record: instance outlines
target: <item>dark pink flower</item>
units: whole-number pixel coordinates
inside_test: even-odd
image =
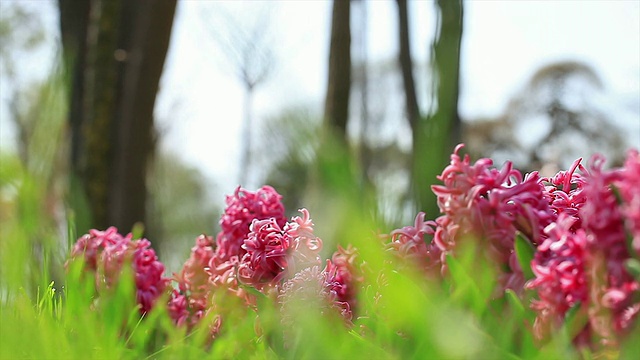
[[[620,180],[615,185],[619,191],[622,202],[621,210],[625,219],[626,228],[632,238],[632,246],[635,251],[637,256],[640,257],[640,153],[636,150],[630,150],[627,155],[624,165]]]
[[[579,211],[585,203],[586,199],[583,189],[586,181],[584,176],[575,171],[580,169],[582,173],[586,173],[586,169],[581,164],[582,158],[576,160],[568,171],[561,171],[552,177],[548,178],[542,178],[541,181],[545,186],[545,190],[550,201],[549,205],[556,215],[564,213],[570,216],[574,219],[573,230],[581,228],[581,219],[578,214]]]
[[[590,164],[589,173],[585,187],[586,203],[580,212],[587,235],[587,245],[590,250],[589,254],[592,259],[591,280],[592,284],[590,316],[592,326],[597,334],[601,336],[604,343],[615,343],[617,337],[625,333],[637,313],[634,309],[640,306],[640,284],[626,269],[624,264],[632,255],[627,244],[624,213],[625,203],[619,204],[613,189],[626,189],[626,169],[615,169],[608,171],[601,170],[605,159],[599,156],[594,156]]]
[[[126,238],[119,234],[117,228],[113,227],[109,227],[107,230],[103,231],[92,229],[86,234],[79,238],[74,245],[71,252],[70,258],[73,259],[82,257],[88,270],[95,271],[97,270],[97,260],[105,247],[117,244],[125,241],[127,242],[131,240],[132,235],[128,234]]]
[[[590,320],[574,341],[580,344],[592,344],[591,337],[596,336],[601,344],[615,346],[619,338],[625,335],[637,317],[640,309],[640,284],[625,268],[625,262],[633,256],[633,247],[628,246],[625,229],[629,215],[628,204],[633,202],[637,193],[637,157],[633,161],[634,152],[630,152],[630,158],[623,169],[603,170],[604,157],[594,156],[589,163],[588,170],[582,169],[583,175],[577,175],[572,172],[579,166],[577,161],[569,172],[561,174],[550,180],[553,209],[559,214],[557,222],[547,228],[549,238],[539,245],[532,267],[536,278],[527,285],[537,290],[539,299],[533,302],[533,308],[537,311],[536,330],[540,337],[561,325],[568,309],[580,302],[582,310]]]
[[[242,259],[242,263],[240,269],[241,280],[260,289],[263,285],[278,283],[283,277],[288,266],[289,258],[292,248],[293,239],[291,235],[283,230],[278,224],[274,218],[263,220],[254,220],[251,225],[251,230],[242,247],[246,252]]]
[[[250,230],[250,226],[253,220],[263,220],[273,218],[276,223],[281,227],[286,223],[285,210],[281,200],[282,197],[271,186],[264,186],[255,192],[238,187],[232,196],[227,196],[226,200],[227,206],[220,220],[221,231],[216,238],[217,244],[216,255],[219,259],[218,264],[227,260],[233,256],[237,256],[242,259],[245,251],[241,248]]]
[[[169,280],[163,276],[165,267],[158,259],[149,241],[145,239],[133,240],[130,233],[125,236],[120,235],[115,227],[111,227],[104,231],[92,230],[77,241],[72,250],[71,258],[83,256],[88,269],[95,272],[96,282],[99,289],[112,287],[118,280],[125,264],[131,264],[134,276],[136,289],[136,300],[140,307],[142,315],[151,310],[157,300],[166,290]]]
[[[565,316],[568,310],[580,304],[584,305],[588,304],[589,291],[587,269],[587,241],[585,232],[580,228],[577,232],[571,231],[576,219],[567,213],[561,213],[557,222],[549,225],[545,230],[549,237],[538,247],[532,266],[535,278],[527,284],[527,288],[537,290],[539,299],[532,302],[532,308],[539,313],[534,325],[534,330],[538,338],[546,337],[552,329],[556,329],[563,324]]]
[[[298,269],[320,264],[319,252],[322,246],[322,241],[313,234],[313,224],[306,209],[301,209],[302,217],[295,217],[282,228],[273,218],[262,220],[254,220],[251,226],[251,230],[242,247],[246,251],[238,268],[238,275],[244,283],[249,284],[259,289],[266,285],[275,285],[279,283],[287,276],[294,273]]]
[[[439,208],[443,215],[436,219],[437,226],[433,241],[442,250],[441,258],[443,265],[445,255],[456,249],[456,243],[462,239],[473,238],[481,240],[489,257],[498,264],[503,264],[509,268],[501,277],[501,286],[519,291],[524,283],[524,278],[514,252],[514,240],[517,231],[521,232],[535,245],[542,241],[544,236],[543,229],[556,218],[549,206],[549,200],[540,181],[539,173],[533,172],[523,178],[518,170],[513,169],[511,162],[507,162],[500,170],[493,168],[491,159],[481,159],[472,164],[469,156],[460,157],[458,153],[463,145],[458,145],[451,157],[451,162],[438,177],[444,184],[431,186],[437,196]]]
[[[174,289],[171,294],[171,296],[167,305],[168,311],[169,316],[174,322],[177,326],[186,326],[190,325],[189,321],[191,317],[190,315],[188,301],[186,295]]]
[[[143,314],[149,312],[152,308],[157,300],[165,291],[170,280],[163,276],[165,268],[163,264],[158,260],[154,250],[150,247],[151,243],[146,239],[130,241],[127,245],[132,253],[132,264],[134,272],[136,288],[136,298]],[[127,256],[125,252],[118,252],[120,254]],[[110,253],[106,249],[103,255]],[[105,269],[108,267],[105,262]],[[115,260],[117,262],[122,260]]]

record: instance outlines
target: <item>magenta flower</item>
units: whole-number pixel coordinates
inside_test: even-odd
[[[626,175],[634,174],[633,170],[627,172],[628,168],[603,171],[604,157],[593,156],[585,189],[587,201],[580,213],[587,236],[587,243],[592,259],[591,280],[592,284],[590,316],[591,324],[597,334],[601,336],[604,343],[615,343],[617,337],[623,335],[637,316],[640,305],[640,284],[626,269],[624,264],[632,255],[627,244],[625,228],[625,203],[619,204],[613,189],[623,190],[628,194],[639,190],[628,191],[628,187],[638,180]],[[632,170],[634,160],[630,160],[628,165]]]
[[[532,302],[532,307],[539,314],[535,321],[534,328],[535,333],[538,338],[546,338],[552,329],[556,329],[561,326],[568,310],[579,304],[585,305],[588,301],[589,294],[587,268],[587,238],[585,232],[580,228],[576,233],[572,230],[576,219],[567,213],[561,213],[557,222],[549,225],[545,230],[549,237],[539,245],[531,268],[536,278],[526,284],[527,288],[537,290],[539,299]],[[584,337],[588,335],[589,331],[583,331]]]
[[[130,243],[133,250],[133,261],[132,263],[135,275],[136,291],[136,298],[141,307],[142,314],[149,312],[152,308],[157,300],[165,291],[170,280],[163,276],[165,268],[163,264],[158,260],[154,250],[150,247],[151,243],[145,239],[137,240]]]
[[[136,294],[136,300],[140,307],[140,312],[144,314],[150,311],[159,297],[163,294],[167,287],[169,280],[163,276],[165,267],[158,259],[154,250],[150,248],[150,243],[147,239],[132,240],[132,234],[128,234],[124,237],[118,233],[116,227],[110,227],[105,231],[91,230],[88,235],[81,237],[74,246],[71,253],[71,258],[83,256],[88,269],[94,272],[99,289],[112,287],[118,279],[124,265],[130,261],[135,278]]]
[[[507,162],[501,170],[493,168],[491,159],[480,159],[472,165],[468,154],[462,158],[457,154],[464,145],[458,145],[451,157],[451,162],[438,177],[444,184],[431,186],[433,191],[437,196],[439,206],[443,215],[436,219],[437,226],[433,241],[442,252],[441,260],[444,265],[444,256],[455,249],[458,240],[470,237],[486,241],[485,248],[490,258],[500,264],[508,266],[509,270],[503,273],[500,280],[503,287],[519,291],[524,283],[524,278],[514,252],[514,239],[517,231],[521,232],[535,245],[543,240],[543,229],[556,218],[549,205],[549,200],[540,181],[539,173],[533,172],[523,178],[520,172],[514,169],[511,162]]]
[[[168,313],[170,317],[174,322],[179,327],[191,325],[189,321],[191,317],[189,309],[188,301],[186,295],[174,289],[171,294],[170,300],[167,305]]]
[[[638,154],[631,151],[624,168],[603,171],[604,157],[594,156],[591,160],[587,171],[582,168],[583,176],[572,173],[580,165],[578,160],[570,171],[558,175],[551,180],[552,207],[559,214],[557,222],[547,227],[548,239],[539,245],[532,266],[536,278],[526,285],[537,290],[539,299],[534,301],[532,307],[538,312],[535,327],[537,337],[542,337],[561,325],[568,310],[580,302],[582,311],[588,315],[589,321],[574,340],[578,344],[592,344],[591,337],[596,336],[600,344],[615,346],[619,338],[625,335],[637,317],[640,310],[640,283],[625,269],[625,263],[634,256],[634,248],[627,245],[625,224],[634,223],[628,220],[639,210],[627,206],[635,201],[638,191]],[[619,191],[620,197],[616,196],[615,191]]]
[[[126,239],[122,235],[118,233],[117,228],[113,227],[109,227],[106,231],[100,231],[95,229],[91,229],[88,234],[84,235],[77,240],[72,249],[70,256],[70,259],[83,258],[85,266],[88,270],[95,271],[97,270],[97,260],[102,252],[107,246],[111,246],[125,241],[126,242],[130,241],[132,236],[131,234],[127,234]]]
[[[266,285],[275,285],[279,283],[287,276],[294,273],[298,269],[320,264],[319,252],[323,242],[313,234],[313,224],[306,209],[301,209],[302,217],[295,217],[282,228],[273,218],[262,220],[254,220],[250,228],[250,232],[242,247],[246,253],[242,258],[238,270],[238,274],[244,283],[252,285],[260,290]]]
[[[622,202],[621,210],[625,219],[626,228],[632,238],[632,246],[636,253],[636,257],[640,257],[640,153],[636,150],[630,150],[625,161],[620,181],[615,184],[620,193]]]
[[[572,226],[573,230],[581,228],[581,219],[578,213],[584,204],[586,200],[583,189],[586,181],[584,176],[575,171],[579,169],[583,173],[587,172],[581,164],[582,159],[576,159],[569,171],[561,171],[552,177],[540,179],[545,186],[545,191],[550,201],[549,205],[556,215],[564,213],[573,218],[574,222]]]
[[[283,277],[288,266],[289,259],[288,258],[291,252],[293,239],[291,235],[283,230],[278,224],[274,218],[263,220],[254,220],[251,225],[251,230],[242,247],[246,252],[242,259],[242,263],[240,266],[240,272],[241,280],[246,283],[254,286],[260,290],[263,285],[278,283]]]
[[[254,219],[263,220],[273,218],[277,224],[281,227],[286,223],[285,210],[281,200],[282,197],[270,186],[264,186],[255,192],[238,187],[233,196],[227,196],[226,200],[227,206],[220,220],[221,231],[216,239],[217,243],[216,256],[220,259],[218,263],[224,262],[233,256],[237,256],[241,259],[245,252],[242,248],[242,246],[250,230],[250,225]]]

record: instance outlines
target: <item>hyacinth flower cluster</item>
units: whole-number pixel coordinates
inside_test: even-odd
[[[543,343],[570,322],[570,335],[576,344],[597,348],[615,346],[637,326],[640,309],[640,153],[630,150],[622,167],[605,170],[603,156],[594,156],[585,166],[579,158],[568,170],[543,178],[536,172],[523,175],[509,162],[498,168],[487,158],[472,162],[468,155],[460,156],[460,144],[451,155],[451,162],[438,177],[442,184],[432,186],[441,214],[432,221],[423,212],[417,214],[414,224],[392,231],[385,248],[401,260],[397,264],[420,269],[429,282],[448,277],[447,258],[456,255],[468,241],[477,241],[477,247],[496,267],[498,278],[493,297],[498,297],[508,288],[528,303],[536,319],[530,325],[535,336]],[[364,285],[362,262],[353,246],[339,247],[330,258],[323,261],[320,255],[324,242],[314,234],[314,225],[307,209],[299,209],[299,215],[287,219],[281,196],[271,187],[265,186],[254,192],[238,187],[233,194],[226,197],[226,208],[219,221],[221,230],[215,237],[204,235],[198,237],[183,268],[170,278],[164,277],[164,267],[146,239],[134,239],[132,234],[122,235],[113,227],[104,231],[92,230],[77,241],[71,252],[71,259],[82,259],[85,272],[94,276],[97,292],[112,288],[128,265],[135,277],[136,299],[142,316],[158,306],[164,306],[176,326],[189,332],[198,327],[208,329],[213,341],[238,313],[258,318],[264,299],[280,310],[281,324],[285,332],[295,328],[296,311],[313,309],[322,316],[337,316],[350,328],[358,317],[358,296]],[[523,240],[531,251],[530,262],[520,256],[518,246]]]
[[[114,226],[104,231],[92,230],[87,234],[78,239],[71,251],[70,261],[77,259],[83,260],[83,269],[95,277],[96,289],[111,288],[117,282],[124,266],[130,265],[135,278],[136,298],[141,314],[145,314],[150,311],[157,301],[165,292],[169,283],[169,279],[163,276],[165,267],[158,259],[148,240],[144,238],[133,240],[131,232],[123,237]]]
[[[613,344],[630,330],[640,311],[640,271],[629,268],[640,269],[640,232],[638,226],[640,210],[640,157],[635,150],[629,152],[623,168],[604,171],[602,156],[594,156],[588,168],[583,167],[581,159],[576,160],[568,171],[562,171],[551,177],[541,177],[536,171],[523,177],[508,161],[501,169],[494,168],[491,159],[481,159],[472,164],[468,155],[460,157],[460,144],[451,156],[451,162],[438,178],[444,184],[431,186],[442,214],[435,221],[425,220],[425,213],[418,213],[414,225],[391,231],[391,241],[386,247],[400,258],[409,261],[430,276],[446,276],[446,256],[454,253],[459,243],[474,239],[480,241],[482,250],[502,268],[499,290],[511,289],[522,295],[527,291],[534,291],[531,307],[537,314],[533,329],[538,339],[545,339],[564,324],[571,309],[575,309],[584,325],[574,331],[574,342],[580,345]],[[514,247],[515,237],[519,232],[536,248],[531,264],[519,262]],[[522,267],[531,267],[533,279],[525,279]]]
[[[174,277],[178,285],[170,300],[170,313],[176,324],[192,327],[209,313],[213,312],[213,321],[210,325],[213,337],[219,332],[224,316],[224,310],[219,307],[219,300],[230,294],[238,299],[248,309],[257,310],[257,303],[252,289],[280,304],[283,310],[287,308],[287,303],[299,297],[292,295],[300,290],[300,284],[319,287],[315,295],[325,305],[344,317],[346,323],[351,320],[356,296],[356,281],[362,281],[357,277],[356,252],[352,247],[341,248],[328,260],[324,269],[320,270],[321,260],[319,254],[322,248],[322,240],[314,235],[313,224],[306,209],[300,209],[301,216],[296,216],[288,221],[285,217],[281,197],[272,187],[265,186],[254,193],[238,187],[226,200],[227,206],[220,220],[221,232],[217,235],[215,243],[211,237],[202,236],[198,238],[189,258],[180,273]],[[310,279],[318,280],[313,284],[309,284]]]
[[[502,265],[499,281],[501,289],[510,289],[521,291],[525,281],[523,273],[514,251],[514,240],[517,233],[523,234],[532,245],[537,245],[544,237],[543,230],[554,218],[548,198],[540,184],[540,177],[537,171],[524,176],[507,161],[501,169],[494,168],[492,159],[485,158],[481,159],[472,164],[468,154],[462,157],[458,154],[464,145],[458,145],[451,157],[451,161],[438,178],[444,185],[433,185],[432,190],[436,195],[441,215],[433,221],[424,221],[425,213],[418,213],[414,225],[393,231],[391,242],[388,247],[403,258],[411,258],[420,262],[425,270],[439,269],[442,275],[447,273],[446,256],[455,253],[456,248],[468,239],[483,239],[483,249],[492,261]]]
[[[564,321],[569,309],[576,308],[585,317],[584,324],[577,332],[575,340],[578,344],[595,346],[606,345],[613,346],[630,331],[640,311],[640,275],[639,270],[640,248],[637,240],[640,235],[636,224],[640,210],[640,155],[633,150],[628,153],[624,167],[607,170],[603,170],[604,158],[600,156],[593,156],[587,169],[581,168],[583,174],[565,179],[562,188],[552,189],[563,182],[550,179],[552,194],[566,193],[555,198],[568,200],[557,202],[558,220],[544,229],[549,237],[539,247],[532,264],[535,277],[526,287],[537,291],[539,298],[532,304],[538,315],[534,329],[539,337],[547,336],[552,328],[556,328]]]
[[[215,238],[203,234],[198,238],[181,270],[170,279],[163,277],[164,267],[158,260],[147,239],[132,240],[132,235],[121,236],[113,226],[105,231],[92,230],[77,241],[71,253],[71,258],[82,258],[87,269],[96,273],[96,282],[110,286],[116,281],[124,266],[130,261],[135,277],[138,302],[143,315],[150,311],[160,298],[165,294],[167,312],[175,324],[190,331],[197,325],[207,326],[213,339],[221,331],[225,316],[225,303],[230,297],[236,299],[234,306],[242,306],[249,311],[258,311],[256,297],[258,293],[274,302],[283,312],[283,324],[287,321],[286,311],[293,303],[301,300],[300,291],[315,289],[315,298],[320,304],[318,311],[323,314],[329,311],[342,317],[347,325],[351,324],[359,284],[363,281],[359,270],[357,250],[351,246],[339,247],[323,268],[320,256],[323,241],[314,234],[313,223],[307,210],[301,208],[300,215],[287,220],[280,196],[271,186],[265,186],[254,192],[238,187],[233,195],[227,196],[225,211],[220,220],[221,231]]]

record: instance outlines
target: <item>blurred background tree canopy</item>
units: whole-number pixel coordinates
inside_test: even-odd
[[[546,172],[566,168],[575,158],[602,151],[615,165],[628,146],[640,147],[640,81],[629,80],[631,90],[625,92],[609,86],[608,69],[573,54],[549,58],[523,70],[529,74],[511,94],[500,114],[462,113],[468,79],[482,75],[468,70],[477,60],[467,54],[481,8],[495,6],[507,11],[512,4],[483,4],[458,0],[426,2],[402,0],[379,2],[364,0],[312,2],[203,2],[96,0],[79,1],[62,0],[37,2],[2,1],[0,15],[0,54],[2,93],[2,222],[27,211],[39,213],[53,230],[72,218],[78,233],[114,225],[125,232],[141,221],[161,258],[175,270],[199,233],[215,234],[226,195],[239,184],[250,189],[269,183],[282,194],[290,216],[301,206],[308,207],[317,223],[348,217],[349,207],[339,214],[326,203],[354,202],[393,225],[409,222],[416,210],[426,211],[431,219],[438,214],[431,188],[457,142],[465,142],[470,154],[495,158],[498,163],[510,158],[524,171],[543,168]],[[40,186],[41,209],[21,209],[16,193],[27,176]],[[640,78],[637,35],[611,32],[620,46],[636,49],[631,72]],[[638,4],[617,4],[631,29],[639,27]],[[509,43],[495,50],[496,39],[485,39],[486,50],[496,61],[512,55]],[[44,258],[38,247],[44,240],[35,229],[31,234],[34,260]],[[524,4],[549,13],[564,4]],[[548,21],[558,34],[571,33],[570,25]],[[340,241],[330,230],[322,230],[327,241]],[[525,24],[501,32],[524,32]],[[522,45],[531,48],[545,47],[542,41]],[[387,39],[390,44],[383,53],[378,50]]]

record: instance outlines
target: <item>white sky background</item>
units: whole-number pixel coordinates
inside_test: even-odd
[[[461,75],[460,111],[463,119],[500,115],[511,97],[522,88],[530,76],[543,65],[560,60],[577,60],[592,65],[616,100],[612,107],[629,129],[629,139],[640,148],[640,1],[465,1]],[[211,1],[179,1],[170,47],[157,104],[158,128],[164,136],[164,148],[180,153],[182,158],[202,170],[209,180],[214,181],[221,193],[232,193],[237,181],[242,111],[242,88],[209,34],[203,19],[204,9],[222,7],[249,20],[251,12],[265,3],[223,3]],[[331,8],[330,1],[270,1],[271,29],[275,42],[276,67],[266,83],[257,89],[254,114],[256,122],[277,115],[283,108],[303,103],[321,110],[325,93]],[[397,52],[396,1],[368,1],[369,53],[372,62],[396,57]],[[413,50],[416,63],[425,60],[434,30],[434,4],[429,1],[415,1],[410,4]],[[56,1],[30,1],[41,5],[46,25],[52,33],[57,31]],[[7,117],[6,101],[3,94],[0,135],[3,148],[13,142],[14,132]],[[33,61],[24,61],[29,75],[45,74],[51,63],[39,59],[41,71],[34,71]]]

